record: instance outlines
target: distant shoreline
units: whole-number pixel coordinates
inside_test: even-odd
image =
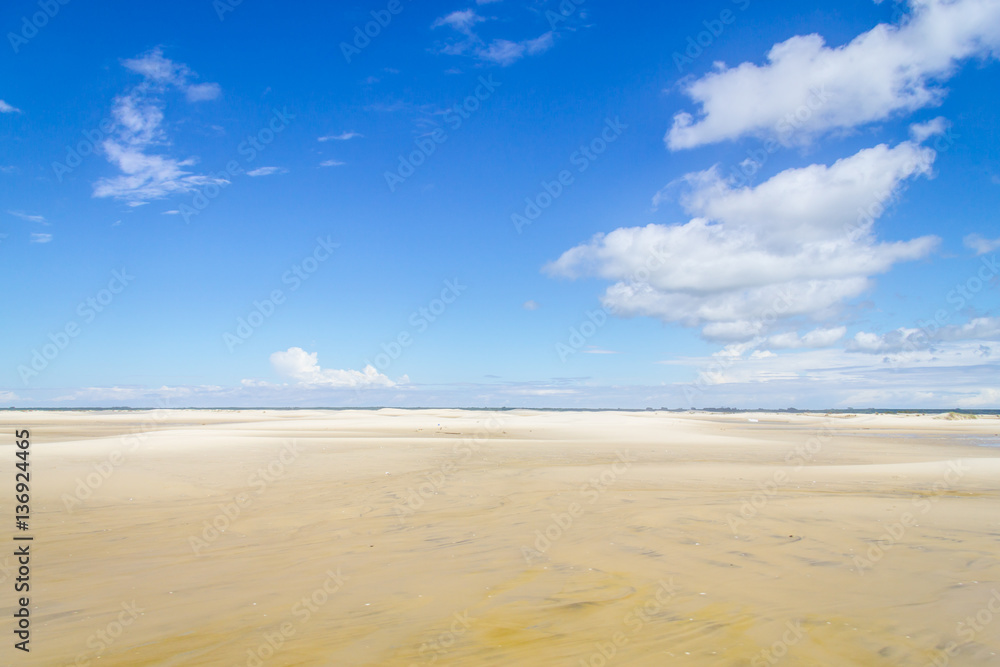
[[[762,414],[800,414],[804,415],[833,414],[847,415],[858,414],[893,414],[926,415],[949,414],[976,416],[1000,416],[1000,409],[920,409],[908,408],[812,409],[726,408],[562,408],[540,407],[472,407],[454,406],[446,407],[436,406],[404,407],[388,405],[384,406],[296,407],[240,406],[208,407],[139,407],[125,406],[103,407],[14,407],[0,408],[4,412],[35,411],[62,412],[125,412],[159,410],[180,411],[189,410],[212,411],[341,411],[357,410],[362,411],[376,411],[386,409],[411,411],[430,410],[453,410],[495,412],[507,412],[519,410],[545,412],[602,412],[641,413],[647,412],[725,414],[755,413]]]

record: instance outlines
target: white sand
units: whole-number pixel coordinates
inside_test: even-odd
[[[1000,664],[1000,614],[988,609],[1000,579],[1000,448],[973,445],[975,437],[1000,443],[1000,419],[950,420],[927,416],[721,415],[717,414],[417,411],[259,411],[4,412],[4,429],[30,428],[32,437],[32,652],[27,660],[8,643],[0,650],[0,663],[22,665],[671,665],[927,665],[954,641],[948,665]],[[1,558],[4,613],[10,620],[14,557]],[[15,464],[12,434],[1,448],[5,470]],[[5,506],[13,531],[12,472]],[[979,612],[983,625],[959,625]],[[135,602],[135,618],[122,608]]]

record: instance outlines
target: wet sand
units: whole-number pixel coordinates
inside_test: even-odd
[[[31,655],[15,651],[9,629],[0,663],[18,665],[318,665],[901,665],[1000,665],[1000,446],[1000,420],[885,415],[502,412],[384,410],[376,411],[3,412],[3,428],[31,430]],[[3,613],[11,626],[15,557],[0,557]],[[13,435],[0,449],[5,470],[14,471]],[[3,494],[13,536],[12,471]]]

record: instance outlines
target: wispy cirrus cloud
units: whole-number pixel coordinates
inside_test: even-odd
[[[35,214],[30,214],[20,211],[8,210],[7,213],[11,215],[30,222],[44,224],[48,224],[44,216]]]
[[[324,161],[319,164],[320,167],[331,167],[342,166],[346,164],[345,162],[334,159],[329,159]]]
[[[171,145],[163,127],[165,103],[162,98],[170,90],[182,91],[190,103],[214,99],[222,93],[217,83],[191,83],[195,75],[187,66],[165,58],[159,47],[137,58],[121,61],[124,67],[143,76],[143,82],[115,98],[111,111],[115,126],[102,146],[105,157],[122,172],[119,176],[99,179],[94,186],[94,198],[110,197],[137,206],[172,195],[187,193],[208,184],[225,184],[226,180],[188,170],[198,162],[196,157],[181,159],[152,152],[156,148]]]
[[[528,55],[535,55],[543,53],[554,45],[553,32],[547,32],[536,38],[515,42],[503,39],[495,39],[488,46],[477,51],[477,55],[482,59],[504,66],[511,64]]]
[[[20,109],[13,106],[0,98],[0,113],[21,113]]]
[[[157,48],[139,57],[122,61],[123,66],[130,70],[140,74],[148,81],[159,85],[176,87],[184,93],[190,102],[215,99],[221,95],[221,87],[216,83],[192,83],[192,79],[198,76],[185,65],[174,62],[163,56],[162,49]]]
[[[260,177],[278,174],[288,173],[288,169],[283,167],[269,166],[265,166],[247,172],[247,175],[251,177]]]
[[[440,53],[451,55],[470,55],[480,60],[503,66],[510,65],[527,56],[540,54],[551,48],[554,43],[554,32],[550,30],[536,37],[522,40],[513,40],[498,38],[486,41],[476,31],[477,24],[486,23],[489,19],[478,14],[475,9],[469,8],[452,12],[435,20],[432,24],[432,28],[449,28],[457,33],[459,37],[446,40],[438,49]]]
[[[461,33],[471,37],[474,37],[473,27],[478,23],[485,22],[486,19],[478,15],[474,9],[467,9],[453,12],[434,21],[432,28],[447,26]]]
[[[318,142],[337,141],[345,141],[357,138],[361,138],[364,136],[358,132],[350,131],[344,131],[339,134],[322,136],[317,138]]]
[[[989,239],[974,233],[966,236],[963,240],[964,245],[972,250],[979,256],[992,252],[1000,248],[1000,238],[994,239]]]
[[[42,244],[50,242],[53,238],[52,234],[46,233],[31,233],[30,238],[30,243],[37,243]]]

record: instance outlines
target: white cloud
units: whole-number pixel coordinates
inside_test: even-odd
[[[53,237],[52,234],[46,233],[31,233],[30,238],[30,243],[47,243],[51,241]]]
[[[920,350],[892,355],[857,355],[835,348],[795,351],[779,354],[770,353],[756,348],[757,343],[733,345],[709,357],[676,359],[661,363],[672,366],[689,367],[698,373],[691,381],[675,385],[685,399],[683,405],[724,405],[730,402],[740,405],[788,405],[876,407],[954,407],[958,400],[974,401],[986,387],[995,386],[996,363],[1000,357],[1000,350],[986,348],[976,341],[948,341],[932,350]]]
[[[507,66],[529,55],[542,54],[554,45],[554,33],[549,31],[535,38],[516,41],[505,39],[493,39],[488,45],[475,31],[476,24],[484,22],[488,19],[477,14],[473,8],[454,12],[438,19],[432,24],[432,28],[447,26],[452,28],[462,35],[462,39],[451,41],[441,48],[441,52],[450,55],[458,55],[470,52],[479,59],[503,66]]]
[[[432,28],[447,26],[469,36],[473,36],[472,28],[478,23],[486,21],[486,19],[480,16],[472,9],[468,9],[453,12],[434,21]]]
[[[794,332],[787,332],[768,337],[763,346],[771,350],[780,349],[819,348],[828,347],[842,339],[846,333],[846,326],[831,328],[817,328],[801,336]]]
[[[21,113],[21,110],[0,99],[0,113]]]
[[[270,361],[277,374],[297,380],[301,385],[332,387],[361,387],[374,386],[391,387],[397,384],[368,364],[363,371],[349,370],[323,369],[318,365],[317,353],[309,353],[298,347],[292,347],[285,351],[274,352],[270,357]]]
[[[536,38],[517,42],[501,39],[495,39],[486,47],[477,50],[477,55],[482,59],[504,66],[509,65],[528,55],[535,55],[545,52],[554,45],[553,32],[547,32]]]
[[[266,167],[261,167],[247,172],[247,175],[251,177],[258,177],[286,173],[289,171],[282,167],[268,166]]]
[[[74,392],[41,389],[18,393],[15,405],[66,407],[79,406],[185,407],[274,406],[320,407],[334,405],[366,407],[381,405],[420,407],[447,407],[472,403],[500,407],[558,407],[621,408],[711,406],[728,405],[751,408],[904,407],[915,408],[996,407],[996,356],[985,358],[961,344],[950,343],[939,354],[926,354],[903,367],[894,367],[875,355],[851,355],[837,349],[795,351],[781,354],[749,349],[740,356],[672,359],[665,369],[676,381],[653,385],[596,384],[591,378],[561,378],[531,382],[504,381],[491,375],[487,384],[404,385],[357,388],[291,383],[275,384],[249,379],[236,386],[89,387]],[[695,377],[689,370],[698,375],[697,387],[681,377]]]
[[[973,319],[962,325],[948,325],[937,328],[908,328],[902,327],[884,334],[879,334],[868,332],[858,332],[847,345],[847,351],[874,354],[891,354],[932,349],[943,342],[970,341],[984,342],[1000,340],[1000,317],[981,317]]]
[[[535,396],[548,396],[571,395],[577,394],[579,390],[566,388],[516,388],[507,389],[503,392],[514,395]]]
[[[339,141],[345,141],[350,139],[363,137],[363,135],[359,133],[351,131],[346,131],[336,135],[328,135],[317,138],[318,142],[324,142],[332,140]]]
[[[102,146],[106,158],[122,172],[121,176],[100,179],[94,186],[94,197],[112,197],[136,206],[171,195],[189,192],[208,184],[224,185],[228,180],[190,172],[186,169],[198,162],[194,157],[181,160],[148,152],[155,147],[170,144],[162,127],[164,116],[164,103],[161,96],[171,87],[184,91],[190,101],[210,99],[218,96],[219,90],[217,84],[190,84],[189,79],[194,75],[185,65],[173,62],[163,56],[158,48],[138,58],[122,61],[126,68],[143,75],[143,83],[115,98],[112,109],[115,127]]]
[[[962,398],[957,401],[956,407],[963,408],[997,408],[1000,404],[1000,389],[996,388],[984,388],[976,394]]]
[[[920,143],[932,136],[944,134],[951,124],[943,117],[938,117],[923,123],[915,123],[910,126],[910,135],[916,143]]]
[[[712,169],[684,177],[690,190],[681,202],[695,218],[684,224],[620,228],[571,249],[544,268],[549,274],[571,278],[591,275],[615,281],[603,294],[603,305],[619,316],[650,316],[688,326],[702,326],[704,337],[738,341],[772,333],[788,319],[805,316],[820,320],[834,315],[844,302],[868,290],[873,276],[888,271],[895,263],[925,257],[939,241],[930,235],[908,241],[878,242],[872,225],[909,178],[929,174],[935,152],[906,141],[894,147],[876,146],[834,163],[787,170],[754,187],[735,187]]]
[[[347,163],[333,159],[329,159],[320,163],[319,167],[329,167],[342,166]]]
[[[996,239],[987,239],[978,234],[969,234],[963,240],[965,246],[975,251],[977,256],[989,253],[1000,248],[1000,238]]]
[[[183,89],[188,100],[192,102],[211,100],[218,98],[221,94],[221,87],[216,83],[204,83],[188,85]]]
[[[533,300],[527,300],[523,305],[523,309],[530,311],[538,310],[540,308],[540,304],[539,304]]]
[[[9,214],[27,221],[36,223],[47,224],[46,220],[43,215],[29,214],[19,211],[8,210],[8,214]]]
[[[119,401],[118,406],[123,401],[149,400],[155,398],[159,407],[164,407],[170,399],[198,397],[210,394],[226,393],[224,388],[215,385],[168,386],[164,385],[158,388],[151,388],[135,386],[85,387],[76,390],[70,394],[56,397],[54,401]]]
[[[187,66],[181,63],[176,63],[164,57],[161,49],[157,48],[137,58],[122,60],[123,67],[142,75],[146,81],[159,86],[173,86],[184,92],[190,101],[198,101],[214,99],[221,94],[221,89],[217,83],[194,84],[189,81],[197,76]]]
[[[993,0],[910,0],[912,15],[900,26],[881,24],[844,45],[830,49],[819,34],[795,36],[772,47],[763,66],[747,62],[731,69],[719,64],[715,71],[682,84],[682,89],[699,107],[697,118],[688,112],[677,113],[665,140],[673,151],[754,134],[775,138],[784,143],[802,141],[831,130],[848,129],[940,103],[946,92],[936,84],[951,78],[961,61],[974,57],[995,58],[1000,48],[1000,4]]]

